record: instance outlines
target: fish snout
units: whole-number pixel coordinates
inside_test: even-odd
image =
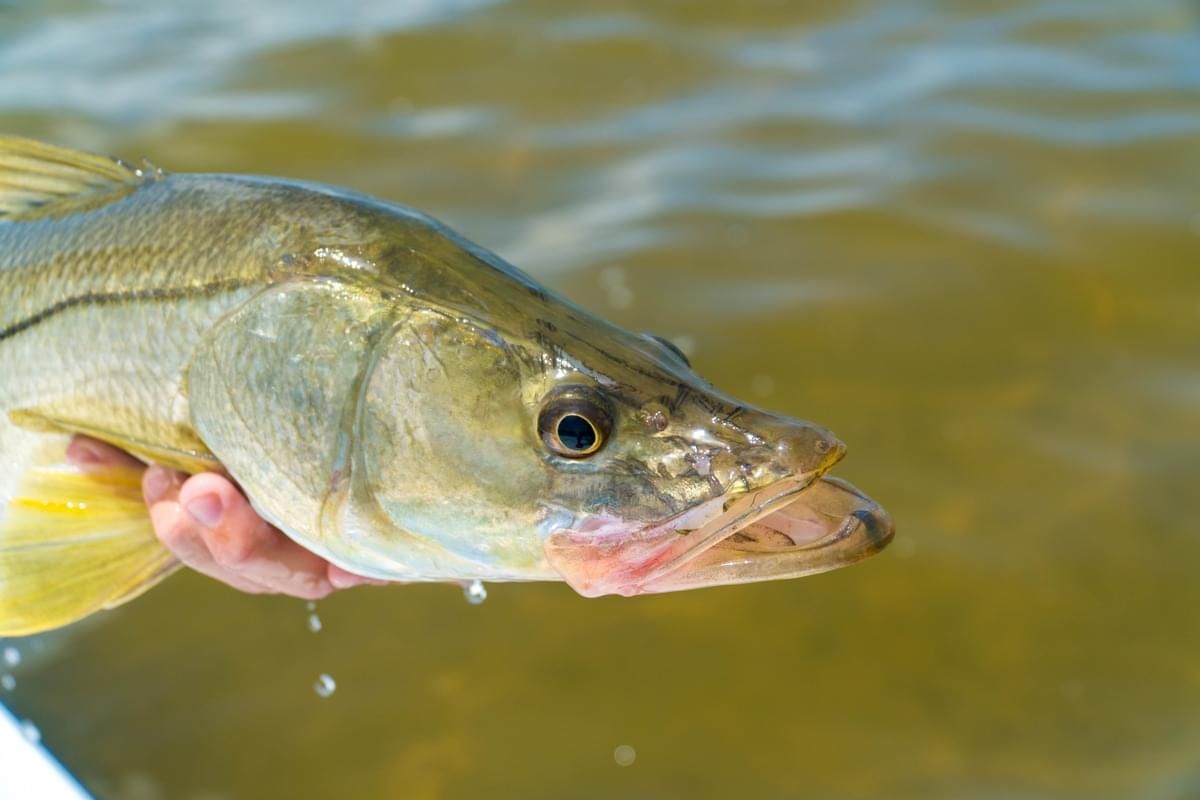
[[[741,462],[763,480],[803,476],[814,477],[823,474],[843,457],[847,448],[840,440],[827,430],[817,425],[778,417],[768,417],[749,427],[754,435],[753,443],[741,452]]]
[[[794,425],[779,434],[773,443],[772,449],[775,462],[793,474],[822,474],[839,461],[845,454],[846,446],[830,432],[818,426]]]

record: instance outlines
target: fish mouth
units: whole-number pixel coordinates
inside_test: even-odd
[[[880,506],[849,483],[834,477],[805,478],[789,477],[732,499],[723,496],[702,504],[660,524],[632,536],[618,527],[568,530],[553,533],[544,543],[548,561],[577,592],[588,597],[610,594],[633,595],[800,577],[849,565],[879,552],[892,540],[894,529],[890,517]]]

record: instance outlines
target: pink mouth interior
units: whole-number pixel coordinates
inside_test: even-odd
[[[862,550],[867,554],[881,548],[891,536],[891,523],[880,508],[848,484],[833,479],[809,480],[784,479],[763,489],[740,496],[731,503],[722,497],[701,505],[655,528],[633,532],[617,520],[554,534],[546,542],[547,559],[576,590],[587,597],[608,594],[630,595],[691,587],[767,579],[798,574],[797,558],[804,557],[804,575],[866,556],[848,557],[845,546],[832,547],[823,562],[818,551],[857,532],[870,539]]]

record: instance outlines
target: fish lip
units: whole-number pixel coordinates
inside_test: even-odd
[[[672,558],[649,569],[642,577],[643,583],[649,583],[684,566],[689,561],[731,537],[763,517],[789,504],[814,481],[820,476],[818,472],[807,476],[782,478],[762,488],[733,496],[724,495],[707,502],[721,505],[721,511],[698,528],[686,534],[688,548]],[[678,515],[659,527],[668,534],[679,537],[679,520],[687,515]],[[653,535],[662,535],[656,530]]]
[[[712,586],[794,578],[832,570],[858,562],[883,550],[894,538],[894,526],[890,516],[880,505],[848,482],[835,477],[823,476],[779,508],[786,514],[789,507],[812,515],[813,519],[825,518],[824,533],[806,542],[782,549],[746,550],[726,539],[707,549],[680,567],[640,587],[640,593],[656,593]]]
[[[614,524],[615,520],[597,525],[591,519],[576,527],[561,529],[547,537],[544,547],[548,562],[580,594],[591,597],[609,594],[634,595],[650,591],[648,585],[675,571],[756,520],[789,502],[820,476],[820,471],[781,478],[764,487],[734,495],[724,494],[701,505],[713,507],[702,525],[681,535],[678,529],[697,512],[697,506],[633,533],[627,525]]]

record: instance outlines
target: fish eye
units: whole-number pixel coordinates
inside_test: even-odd
[[[611,430],[611,418],[603,402],[585,387],[567,387],[557,392],[545,403],[538,420],[539,433],[545,445],[555,454],[569,458],[583,458],[598,452],[603,446]]]
[[[599,435],[591,421],[579,414],[568,414],[560,419],[556,428],[556,432],[559,443],[566,449],[577,453],[590,453],[599,441]]]

